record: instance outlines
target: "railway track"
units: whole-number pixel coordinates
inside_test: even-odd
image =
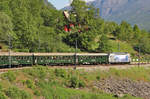
[[[131,63],[133,64],[109,64],[105,65],[107,64],[95,65],[77,65],[76,69],[85,69],[90,70],[94,69],[109,70],[110,68],[121,69],[127,69],[133,67],[148,67],[149,68],[150,67],[150,63],[139,63],[141,64],[135,63]],[[0,73],[2,73],[10,71],[14,71],[19,70],[33,68],[31,67],[20,67],[16,68],[4,68],[0,69]],[[46,66],[49,68],[53,68],[56,69],[54,68],[68,69],[73,69],[76,67],[73,65],[69,65],[71,66]]]

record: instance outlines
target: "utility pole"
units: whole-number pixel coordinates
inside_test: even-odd
[[[138,54],[139,58],[138,63],[138,68],[140,65],[140,60],[141,62],[140,55],[140,44],[139,47],[139,51],[138,49],[139,56]]]
[[[40,52],[40,45],[41,47],[40,38],[40,32],[39,31],[36,33],[38,37],[38,49]],[[40,29],[40,24],[38,24],[38,29]]]
[[[120,52],[120,44],[118,39],[118,52]]]
[[[10,34],[8,35],[9,39],[9,68],[11,68],[11,38]]]
[[[76,70],[77,64],[77,38],[76,36],[75,45],[75,65],[74,69]]]

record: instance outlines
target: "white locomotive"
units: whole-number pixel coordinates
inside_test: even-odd
[[[112,64],[119,64],[130,63],[131,62],[131,58],[129,53],[119,52],[115,52],[117,53],[110,53],[109,56],[109,63]]]

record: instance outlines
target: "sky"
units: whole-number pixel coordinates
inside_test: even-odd
[[[70,0],[48,0],[51,4],[53,4],[53,6],[55,6],[58,10],[64,8],[64,7],[69,5],[69,2]],[[87,3],[88,1],[94,1],[94,0],[85,0]],[[72,0],[71,1],[72,1]]]
[[[53,6],[55,6],[58,10],[68,5],[69,5],[69,0],[48,0],[49,2],[53,4]]]

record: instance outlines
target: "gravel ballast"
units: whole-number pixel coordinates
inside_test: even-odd
[[[104,91],[104,92],[114,94],[119,97],[120,95],[120,97],[126,94],[129,94],[136,97],[141,97],[145,99],[150,99],[150,84],[149,82],[139,81],[134,81],[127,79],[115,79],[111,77],[109,78],[98,81],[94,83],[94,86]]]

